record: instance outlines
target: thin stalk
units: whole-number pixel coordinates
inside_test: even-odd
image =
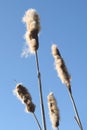
[[[73,107],[75,114],[75,119],[80,129],[80,130],[84,130],[83,129],[80,119],[76,106],[74,99],[71,92],[68,90],[69,94]]]
[[[80,124],[77,118],[76,117],[75,115],[74,117],[75,119],[79,127],[80,127]]]
[[[36,64],[38,77],[38,83],[39,87],[40,99],[41,110],[42,118],[43,130],[46,130],[46,125],[45,114],[43,101],[42,90],[41,77],[40,71],[39,68],[38,55],[36,50],[35,57],[36,55]]]
[[[42,130],[42,129],[36,116],[35,113],[32,113],[38,126],[40,130]]]
[[[56,129],[59,130],[59,127]]]

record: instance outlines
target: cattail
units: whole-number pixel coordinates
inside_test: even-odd
[[[39,16],[36,11],[35,9],[30,9],[26,11],[24,17],[23,18],[23,22],[27,23],[26,24],[27,30],[31,32],[32,31],[37,30],[37,33],[39,33],[40,29],[40,21],[39,23],[40,19]]]
[[[30,94],[26,88],[21,84],[17,84],[15,90],[14,91],[17,96],[22,102],[23,103],[26,105],[26,111],[28,112],[32,112],[33,114],[35,110],[35,106],[32,101],[32,98]]]
[[[54,43],[52,46],[52,54],[54,58],[55,62],[55,67],[57,71],[58,75],[61,80],[63,84],[65,84],[70,92],[71,92],[70,78],[71,80],[70,74],[69,74],[64,61],[63,58],[62,58],[60,53],[56,45]]]
[[[27,104],[26,105],[26,112],[30,112],[34,113],[35,109],[35,105],[31,102]]]
[[[32,38],[32,34],[31,36],[30,32],[26,32],[24,37],[26,40],[27,44],[29,47],[31,53],[35,53],[39,47],[38,36],[35,35],[35,38]],[[33,35],[33,37],[34,37],[34,36]]]
[[[40,20],[39,16],[36,11],[37,10],[31,9],[30,9],[27,11],[26,12],[23,18],[23,22],[27,23],[26,24],[27,31],[25,35],[25,39],[28,44],[29,48],[30,48],[30,52],[33,53],[35,53],[37,50],[39,46],[38,35],[38,34],[40,30]]]
[[[48,98],[48,103],[49,113],[50,119],[52,123],[52,127],[55,128],[57,128],[59,125],[60,116],[59,113],[59,109],[58,109],[56,100],[52,92],[48,95],[47,100]]]

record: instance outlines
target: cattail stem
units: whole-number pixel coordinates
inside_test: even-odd
[[[39,87],[40,99],[41,109],[42,119],[43,129],[46,130],[46,125],[45,114],[43,101],[42,90],[41,77],[39,67],[38,57],[37,50],[35,54],[36,58],[36,64],[38,77],[38,83]]]
[[[35,119],[38,126],[40,130],[42,130],[42,129],[36,116],[35,113],[32,113]]]
[[[83,129],[80,119],[76,106],[74,99],[71,92],[68,90],[69,94],[73,107],[75,114],[75,119],[80,129],[80,130],[84,130]]]
[[[79,127],[80,127],[80,124],[75,115],[74,117],[75,119]]]

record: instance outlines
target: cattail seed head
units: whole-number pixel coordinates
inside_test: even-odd
[[[52,54],[54,58],[55,62],[55,67],[57,71],[58,75],[61,80],[63,84],[65,84],[70,91],[71,91],[70,81],[71,77],[69,73],[68,72],[67,68],[63,59],[61,56],[59,51],[56,45],[53,44],[52,47]]]
[[[40,20],[39,16],[36,11],[35,9],[30,9],[26,11],[24,17],[23,18],[23,22],[25,22],[26,23],[27,31],[32,32],[30,31],[37,30],[37,33],[39,33],[40,29]]]
[[[30,39],[30,49],[31,53],[35,53],[37,51],[38,47],[37,40],[36,39],[32,39],[31,41]]]
[[[34,112],[35,110],[35,106],[32,102],[32,98],[30,94],[27,89],[28,88],[26,88],[21,84],[19,84],[21,83],[17,84],[15,89],[14,92],[17,96],[22,102],[23,103],[26,105],[27,111],[28,112]]]
[[[25,39],[30,50],[30,53],[34,54],[38,49],[39,47],[38,34],[40,30],[40,20],[39,16],[36,11],[37,10],[31,9],[30,9],[27,11],[26,12],[23,18],[23,22],[27,23],[26,24],[27,30],[25,35]]]
[[[35,105],[31,102],[32,103],[28,103],[26,106],[26,112],[30,112],[34,113],[35,109]]]
[[[26,32],[25,35],[25,37],[24,37],[26,41],[28,44],[27,44],[30,49],[31,54],[32,53],[35,53],[39,47],[38,36],[37,37],[36,35],[34,39],[34,34],[32,35],[31,36],[30,32]]]
[[[52,123],[52,127],[55,128],[57,128],[59,125],[60,116],[59,113],[59,109],[58,109],[56,100],[52,92],[48,95],[47,100],[48,98],[48,106],[50,119]]]
[[[54,43],[52,46],[52,54],[55,58],[55,56],[59,56],[60,57],[61,56],[59,50],[58,50],[56,45]]]

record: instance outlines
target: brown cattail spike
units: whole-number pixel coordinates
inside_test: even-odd
[[[48,95],[47,99],[48,97],[48,105],[50,118],[51,122],[52,122],[52,126],[53,128],[57,128],[59,125],[60,116],[59,113],[59,109],[58,109],[56,100],[52,92]]]
[[[26,105],[26,111],[29,112],[34,112],[35,110],[35,106],[32,102],[32,98],[30,94],[26,88],[21,84],[17,84],[15,90],[14,91],[17,96],[22,102],[23,103]]]
[[[30,112],[34,113],[35,109],[35,106],[32,102],[26,105],[26,112]]]
[[[55,62],[55,67],[57,71],[58,75],[62,82],[63,83],[67,86],[68,89],[71,93],[71,87],[70,82],[71,76],[69,74],[64,61],[63,58],[62,58],[60,53],[56,45],[54,43],[52,46],[52,54],[54,58]]]

